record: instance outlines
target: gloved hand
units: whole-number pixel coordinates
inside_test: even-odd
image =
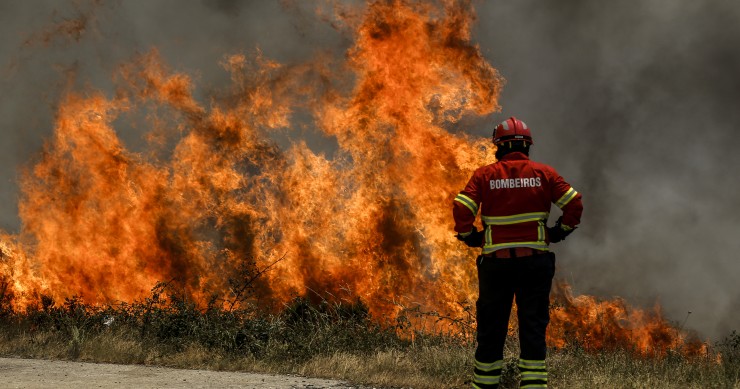
[[[455,235],[457,239],[463,242],[470,247],[482,247],[483,243],[484,235],[484,231],[478,231],[474,225],[471,233],[463,237],[459,234]]]
[[[564,229],[562,223],[562,216],[558,218],[558,219],[553,227],[548,227],[548,234],[550,243],[557,243],[563,240],[577,228],[570,228]]]

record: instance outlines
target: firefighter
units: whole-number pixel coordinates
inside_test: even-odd
[[[581,195],[566,182],[551,166],[529,160],[529,149],[533,143],[530,129],[519,119],[512,117],[494,127],[493,142],[497,147],[496,156],[498,162],[476,169],[463,191],[458,194],[453,203],[456,237],[470,247],[480,247],[483,251],[476,261],[479,281],[479,296],[476,304],[477,335],[473,387],[481,389],[498,388],[503,364],[503,351],[513,299],[516,301],[519,326],[520,352],[518,365],[521,375],[520,388],[547,388],[546,349],[545,333],[549,320],[549,296],[555,269],[555,255],[549,249],[549,244],[562,241],[575,230],[580,221],[582,210]],[[552,202],[562,210],[562,215],[552,228],[546,226]],[[479,210],[484,230],[478,231],[474,224]]]

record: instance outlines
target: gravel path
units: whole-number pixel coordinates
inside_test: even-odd
[[[121,365],[7,358],[0,358],[0,388],[253,388],[276,389],[330,388],[335,389],[352,389],[357,388],[341,381],[293,376],[260,374],[233,372],[220,372],[204,370],[186,370],[136,365]]]

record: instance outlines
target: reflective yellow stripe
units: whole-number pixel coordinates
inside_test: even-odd
[[[473,230],[471,229],[469,232],[465,233],[459,233],[459,236],[464,238],[465,237],[470,236],[468,235],[472,234]]]
[[[533,249],[545,251],[549,251],[547,243],[543,241],[515,242],[502,243],[496,244],[491,244],[490,240],[488,234],[486,238],[486,244],[484,244],[482,254],[488,254],[501,249],[520,247],[532,248]]]
[[[570,231],[574,229],[575,228],[562,224],[561,225],[561,229],[567,232],[568,231]]]
[[[530,384],[528,385],[520,386],[520,389],[533,388],[547,388],[547,385],[545,384]]]
[[[485,384],[498,384],[500,380],[500,376],[486,376],[482,375],[474,374],[474,380],[476,383]]]
[[[575,191],[572,187],[555,203],[559,208],[563,208],[566,205],[574,198],[575,198],[578,193],[579,192]]]
[[[542,220],[541,219],[538,223],[538,241],[540,242],[544,242],[545,238],[545,222]]]
[[[526,213],[504,216],[481,216],[482,221],[486,224],[493,225],[505,225],[529,222],[544,220],[548,220],[547,219],[549,215],[547,212],[534,212],[530,213]]]
[[[477,385],[473,382],[472,384],[471,382],[472,387],[476,389],[482,389],[481,387]]]
[[[477,215],[478,211],[478,207],[475,201],[474,201],[468,197],[462,194],[458,194],[454,200],[466,206],[475,215]]]
[[[519,247],[526,247],[544,251],[548,251],[548,246],[545,240],[546,221],[549,216],[548,212],[534,212],[528,213],[495,217],[482,215],[481,218],[486,226],[485,235],[485,243],[483,249],[483,254],[488,254],[500,249]],[[534,222],[535,220],[538,224],[537,229],[537,241],[533,242],[512,242],[493,244],[491,229],[491,225],[508,225],[529,222]]]
[[[522,381],[529,380],[538,380],[547,381],[548,376],[547,372],[541,371],[526,371],[521,373],[521,379]]]
[[[545,361],[543,360],[529,360],[519,359],[519,362],[518,367],[528,369],[545,369]]]
[[[503,360],[499,360],[489,363],[484,363],[477,360],[475,360],[475,368],[486,372],[497,369],[501,369],[503,366]]]

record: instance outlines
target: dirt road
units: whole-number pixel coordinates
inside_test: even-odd
[[[358,388],[339,381],[291,376],[231,372],[220,372],[201,370],[185,370],[137,365],[121,365],[5,358],[0,358],[0,388],[173,388],[254,388],[277,389],[320,388],[347,389]]]

